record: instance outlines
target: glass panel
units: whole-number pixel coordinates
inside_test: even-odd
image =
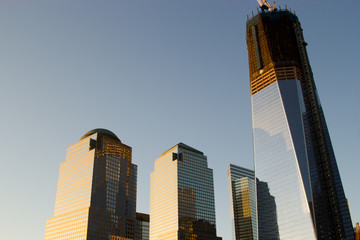
[[[306,161],[306,149],[304,149],[305,144],[298,142],[304,141],[303,132],[301,135],[302,121],[302,115],[300,109],[301,105],[296,82],[298,80],[293,80],[293,86],[283,86],[289,95],[284,96],[285,99],[293,96],[284,106],[279,82],[275,82],[266,88],[252,96],[253,126],[255,165],[255,171],[258,184],[258,219],[259,239],[279,239],[303,240],[316,239],[307,198],[305,191],[303,177],[299,163],[300,162]],[[294,136],[296,140],[293,139],[292,132],[297,132]]]

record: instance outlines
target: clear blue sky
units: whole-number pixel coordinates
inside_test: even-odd
[[[225,240],[231,240],[230,215],[226,169],[229,162],[253,169],[253,160],[249,82],[245,31],[246,15],[257,7],[256,0],[84,0],[0,0],[0,120],[1,131],[0,150],[0,239],[17,239],[37,240],[44,238],[45,220],[53,216],[59,166],[65,159],[66,148],[77,141],[88,130],[101,127],[111,130],[125,143],[133,147],[133,162],[138,165],[138,211],[149,213],[149,180],[157,156],[180,141],[204,152],[208,157],[209,167],[214,169],[217,226],[218,234]],[[354,223],[360,221],[360,194],[358,186],[360,135],[360,112],[359,45],[360,33],[358,24],[359,0],[334,1],[282,0],[276,4],[294,8],[302,24],[315,79],[326,117]]]

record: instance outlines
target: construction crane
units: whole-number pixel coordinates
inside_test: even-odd
[[[268,0],[257,0],[258,4],[259,2],[260,7],[263,11],[265,10],[272,11],[276,10],[275,2],[273,2],[273,6],[270,5],[267,1]]]

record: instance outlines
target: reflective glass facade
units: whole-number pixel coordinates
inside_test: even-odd
[[[79,142],[68,148],[67,153],[66,161],[60,164],[60,169],[54,215],[54,217],[48,220],[46,226],[45,239],[92,239],[96,240],[121,239],[134,239],[135,234],[136,204],[136,188],[137,166],[131,163],[131,147],[124,144],[110,131],[103,129],[95,129],[84,135]]]
[[[150,228],[150,239],[154,240],[183,239],[196,239],[201,240],[222,239],[216,236],[215,209],[214,197],[213,176],[212,169],[208,168],[206,156],[201,152],[182,143],[180,143],[159,156],[155,163],[155,170],[151,174],[150,217],[151,215]]]
[[[306,194],[305,185],[310,190],[304,135],[302,129],[303,129],[301,109],[298,87],[300,87],[297,80],[288,80],[290,81],[276,82],[252,96],[253,122],[253,134],[255,145],[254,152],[256,167],[256,177],[259,181],[264,182],[258,189],[259,208],[264,207],[259,203],[265,203],[264,208],[268,208],[266,204],[269,200],[265,200],[272,196],[275,203],[271,205],[277,208],[271,211],[276,214],[276,218],[270,215],[271,221],[266,214],[259,214],[259,235],[260,239],[270,239],[269,232],[273,240],[275,235],[273,231],[279,232],[275,239],[315,239],[315,231],[311,216],[309,204],[309,199]],[[271,226],[271,232],[267,229],[261,230],[270,222],[274,222],[275,219],[278,230]],[[285,100],[282,95],[282,91],[286,91]],[[262,187],[265,183],[267,187]],[[264,212],[259,209],[259,213]],[[288,101],[286,105],[283,102]]]
[[[264,10],[247,21],[247,40],[249,59],[250,84],[252,107],[255,171],[257,186],[257,207],[259,239],[317,239],[321,240],[338,239],[354,239],[351,220],[328,130],[317,92],[306,50],[306,45],[297,16],[286,10],[280,10],[268,11]]]
[[[254,171],[231,164],[230,164],[227,171],[229,185],[230,201],[231,214],[232,218],[233,239],[236,240],[248,239],[249,240],[257,240],[257,225],[256,204],[255,175]]]
[[[149,215],[147,214],[140,213],[136,213],[136,219],[135,240],[147,240],[151,239],[149,237]]]

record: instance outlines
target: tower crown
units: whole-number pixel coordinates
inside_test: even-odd
[[[95,133],[97,133],[108,136],[108,137],[112,138],[121,142],[121,141],[114,133],[109,130],[101,128],[97,128],[89,131],[80,138],[80,140],[82,140],[86,138]]]

